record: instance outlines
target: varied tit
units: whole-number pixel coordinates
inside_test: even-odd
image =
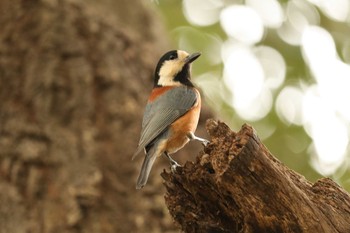
[[[154,87],[148,99],[143,118],[141,135],[137,150],[133,156],[133,160],[143,149],[146,153],[136,185],[137,189],[143,188],[146,183],[155,159],[163,154],[170,160],[172,170],[174,171],[178,163],[169,156],[185,146],[191,140],[198,140],[205,145],[209,142],[194,135],[199,119],[201,104],[201,99],[199,91],[195,88],[191,81],[191,63],[202,54],[196,53],[189,55],[186,51],[174,50],[168,52],[161,57],[157,65],[154,76]]]

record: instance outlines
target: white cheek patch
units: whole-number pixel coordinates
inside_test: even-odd
[[[183,65],[182,66],[181,62],[176,59],[177,60],[165,61],[163,64],[159,72],[159,76],[163,76],[174,77],[181,69]]]
[[[180,61],[182,60],[174,60],[172,61],[165,61],[161,68],[159,72],[159,76],[158,85],[165,86],[179,86],[182,84],[179,82],[174,80],[175,75],[180,72],[183,66],[183,62]]]

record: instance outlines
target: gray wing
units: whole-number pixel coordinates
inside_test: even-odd
[[[141,137],[136,151],[133,156],[133,159],[152,141],[168,127],[172,123],[177,119],[183,115],[193,107],[197,100],[196,91],[191,88],[183,87],[176,87],[166,92],[155,100],[154,102],[147,104],[144,114],[142,125]]]

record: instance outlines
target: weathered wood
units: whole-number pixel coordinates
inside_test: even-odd
[[[174,220],[179,224],[184,232],[264,232],[268,233],[279,232],[337,232],[346,233],[350,232],[350,195],[330,179],[324,178],[313,184],[300,175],[288,168],[273,156],[261,142],[252,127],[244,125],[238,133],[233,132],[223,123],[210,120],[207,123],[207,129],[212,139],[211,143],[207,146],[194,163],[188,161],[182,168],[178,168],[174,174],[166,172],[162,174],[167,191],[165,197],[166,203]]]

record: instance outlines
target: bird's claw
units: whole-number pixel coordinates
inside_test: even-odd
[[[205,147],[211,142],[205,139],[204,138],[202,142],[201,140],[202,145]]]
[[[203,146],[206,147],[210,142],[207,140],[206,139],[195,136],[194,133],[191,132],[187,135],[190,140],[196,140],[200,141]]]
[[[171,169],[172,173],[175,173],[177,168],[177,167],[181,167],[182,166],[175,161],[173,161],[169,164],[171,165]]]

